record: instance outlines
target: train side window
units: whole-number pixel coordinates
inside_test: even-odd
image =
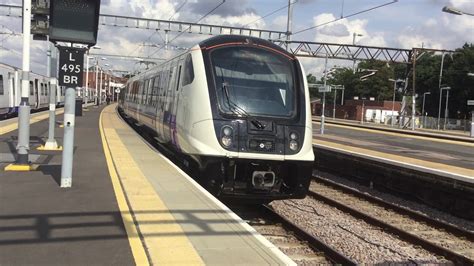
[[[155,108],[157,104],[157,98],[159,93],[159,89],[160,75],[158,74],[159,75],[155,77],[153,86],[152,95],[152,104]]]
[[[34,92],[33,81],[30,81],[30,95],[34,95]]]
[[[39,94],[43,96],[44,94],[44,88],[43,83],[40,83],[40,90]]]
[[[4,88],[3,79],[3,75],[0,75],[0,95],[4,95]]]
[[[185,86],[193,82],[194,78],[194,72],[192,58],[191,54],[188,54],[185,60],[184,65],[183,75],[182,82],[182,86]]]
[[[153,83],[155,80],[156,79],[152,78],[148,80],[148,82],[146,90],[145,104],[145,105],[149,105],[150,103],[151,96],[151,92],[153,89]]]

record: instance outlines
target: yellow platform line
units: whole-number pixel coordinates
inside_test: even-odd
[[[108,151],[112,156],[108,158],[107,162],[113,164],[117,172],[112,178],[116,179],[115,183],[121,184],[122,194],[125,193],[128,203],[127,207],[132,211],[137,228],[129,236],[137,236],[136,232],[140,232],[142,244],[141,247],[146,249],[151,264],[199,265],[205,264],[183,231],[180,225],[176,223],[175,219],[141,170],[118,135],[115,129],[125,127],[124,123],[118,119],[113,105],[104,109],[102,113],[105,117],[101,122],[105,137]],[[138,244],[134,244],[133,248],[138,249]]]
[[[0,135],[2,135],[8,133],[17,129],[18,127],[18,122],[14,122],[1,127],[0,128]],[[34,116],[30,117],[30,125],[43,120],[49,118],[49,112],[47,112],[47,113],[36,116]],[[56,115],[59,115],[63,113],[65,111],[62,109],[56,111]]]
[[[150,265],[144,248],[134,223],[132,215],[130,211],[117,173],[113,162],[111,156],[111,152],[105,137],[103,128],[102,124],[103,112],[99,116],[99,128],[104,151],[105,156],[114,191],[123,222],[128,236],[129,243],[136,265]]]
[[[349,152],[355,153],[372,157],[376,157],[384,160],[391,161],[412,166],[426,168],[432,170],[449,174],[457,175],[468,178],[474,178],[474,170],[466,168],[458,167],[445,164],[437,163],[408,157],[385,153],[367,149],[331,142],[326,141],[318,139],[314,141],[313,140],[313,144],[319,146],[323,146]]]
[[[436,136],[431,137],[414,135],[395,132],[386,131],[374,129],[357,127],[347,125],[331,124],[327,123],[325,127],[336,127],[354,130],[374,133],[392,136],[402,137],[409,138],[424,140],[443,143],[459,145],[471,147],[474,147],[474,143],[471,143],[453,140],[440,139],[435,137]],[[313,123],[317,123],[315,122],[313,121]]]

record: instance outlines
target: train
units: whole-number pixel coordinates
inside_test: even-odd
[[[0,119],[16,116],[18,113],[18,108],[21,98],[20,90],[21,86],[21,69],[4,63],[0,63]],[[35,112],[49,108],[49,99],[50,83],[48,77],[32,72],[29,73],[29,103],[31,108],[31,112]],[[65,88],[61,86],[56,86],[56,108],[64,105]],[[92,95],[93,92],[91,88],[87,95]],[[94,99],[90,98],[91,102]]]
[[[308,190],[312,173],[314,158],[312,146],[312,127],[308,86],[303,66],[295,56],[269,41],[254,37],[235,35],[221,35],[204,40],[185,52],[159,65],[149,69],[129,79],[120,94],[118,110],[123,116],[150,133],[159,145],[171,151],[188,168],[192,170],[197,181],[205,188],[219,198],[232,199],[247,199],[253,202],[268,202],[279,199],[304,198]]]

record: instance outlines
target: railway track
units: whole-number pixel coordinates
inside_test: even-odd
[[[433,219],[425,215],[411,210],[382,200],[359,191],[317,176],[313,176],[313,180],[308,195],[315,199],[323,202],[366,222],[367,223],[380,228],[392,234],[396,235],[403,240],[423,248],[437,255],[445,258],[456,264],[470,265],[474,265],[474,233],[441,221]]]
[[[277,213],[270,207],[266,205],[253,207],[237,206],[231,206],[231,209],[257,231],[270,241],[298,264],[300,265],[331,264],[356,265],[357,263],[347,257],[329,246],[300,227],[296,225],[286,218]]]

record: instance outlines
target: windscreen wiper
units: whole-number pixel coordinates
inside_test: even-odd
[[[240,117],[245,117],[249,119],[252,124],[258,129],[264,129],[265,127],[262,123],[252,116],[246,111],[230,99],[228,88],[225,82],[222,83],[222,88],[224,92],[225,97],[230,110],[235,114],[242,116]]]

